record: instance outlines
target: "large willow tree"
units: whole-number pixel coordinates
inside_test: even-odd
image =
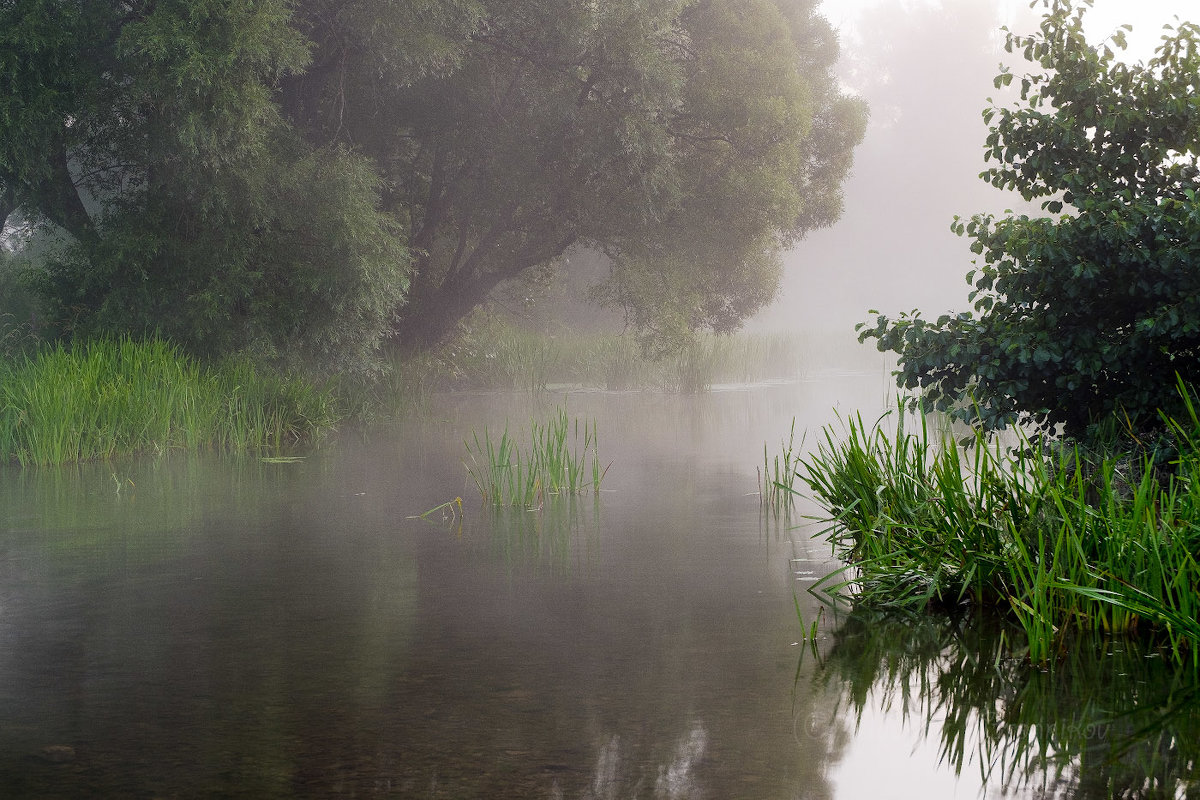
[[[401,229],[378,209],[377,177],[370,162],[342,147],[316,147],[304,141],[280,114],[273,91],[282,75],[305,68],[310,46],[292,24],[292,6],[286,0],[117,2],[89,0],[11,0],[0,8],[0,214],[17,211],[61,242],[38,277],[47,300],[49,322],[65,333],[159,332],[202,354],[249,350],[258,355],[324,365],[367,365],[403,294],[406,264]]]
[[[18,209],[67,241],[42,277],[55,323],[73,331],[158,330],[204,353],[244,349],[343,363],[346,352],[365,359],[385,334],[411,350],[436,344],[503,283],[554,265],[572,247],[604,252],[614,267],[597,297],[623,309],[637,329],[667,343],[701,327],[728,331],[773,296],[780,250],[839,215],[839,187],[864,127],[865,109],[838,93],[831,69],[837,54],[835,37],[810,0],[604,0],[409,0],[128,0],[9,0],[0,14],[0,213]]]
[[[607,0],[601,4],[560,0],[488,0],[450,14],[432,4],[422,13],[368,0],[338,4],[307,0],[300,7],[303,29],[318,46],[317,64],[285,85],[285,107],[312,140],[344,144],[371,156],[388,187],[384,207],[405,225],[414,260],[410,295],[394,333],[409,348],[437,342],[500,284],[558,259],[571,247],[586,247],[609,254],[615,267],[600,296],[625,310],[637,328],[669,339],[700,327],[728,330],[771,298],[777,285],[777,251],[838,217],[839,187],[864,128],[864,108],[838,93],[831,71],[837,55],[836,39],[812,0]],[[407,81],[396,77],[408,68],[396,32],[412,29],[412,16],[438,34],[424,46],[442,46],[442,66]]]

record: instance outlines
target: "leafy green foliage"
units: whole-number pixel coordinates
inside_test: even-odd
[[[1040,197],[1047,217],[977,215],[969,221],[955,219],[954,231],[973,239],[972,249],[983,261],[968,274],[974,310],[927,321],[916,311],[893,320],[880,315],[873,325],[860,325],[861,336],[901,355],[898,382],[907,389],[921,389],[928,402],[992,429],[1021,420],[1049,431],[1060,424],[1069,436],[1086,437],[1114,413],[1133,432],[1158,425],[1157,410],[1179,411],[1176,375],[1195,380],[1200,346],[1200,207],[1196,193],[1200,147],[1200,103],[1196,96],[1196,76],[1200,70],[1200,26],[1183,22],[1166,35],[1150,62],[1131,65],[1118,61],[1113,48],[1123,48],[1125,27],[1097,48],[1087,44],[1081,22],[1089,2],[1052,1],[1037,33],[1026,37],[1008,33],[1006,49],[1021,54],[1033,70],[1019,78],[1020,102],[1015,108],[991,107],[983,113],[990,126],[985,157],[996,163],[980,176],[1031,201]],[[1014,73],[1003,70],[996,80],[997,87],[1014,83]]]
[[[292,5],[281,0],[252,4],[199,0],[111,5],[50,0],[21,0],[0,7],[0,69],[9,84],[0,101],[0,186],[29,217],[67,233],[71,242],[50,260],[42,284],[52,325],[69,334],[161,332],[196,354],[216,355],[235,351],[322,366],[365,367],[403,296],[405,252],[389,220],[378,212],[377,178],[367,161],[340,148],[315,149],[295,135],[279,113],[273,90],[281,76],[307,65],[308,43],[290,26]]]
[[[839,186],[864,127],[863,106],[839,94],[831,69],[837,53],[835,37],[810,0],[622,0],[588,5],[555,0],[451,0],[447,2],[148,0],[117,4],[51,0],[13,0],[0,6],[0,223],[16,212],[67,242],[47,262],[40,284],[50,322],[59,334],[158,333],[203,356],[245,351],[266,359],[340,369],[369,367],[385,333],[413,351],[438,342],[505,284],[552,269],[571,247],[606,253],[616,266],[599,298],[623,310],[648,342],[677,350],[695,329],[731,330],[772,296],[778,279],[778,251],[839,214]]]
[[[457,322],[507,282],[556,262],[572,247],[606,252],[616,266],[598,298],[626,311],[633,326],[674,350],[696,329],[729,330],[772,297],[778,277],[777,250],[815,227],[832,222],[840,209],[839,185],[864,126],[863,108],[838,93],[831,71],[837,52],[833,33],[809,0],[709,0],[576,4],[553,0],[454,4],[422,23],[444,39],[448,62],[414,64],[398,79],[387,54],[396,42],[377,34],[378,19],[401,21],[403,10],[355,2],[353,14],[328,15],[316,0],[299,4],[301,24],[319,44],[315,68],[286,82],[284,106],[311,139],[352,144],[371,156],[389,188],[384,203],[406,226],[415,257],[410,299],[395,333],[403,346],[415,350],[446,338]]]
[[[110,214],[102,237],[86,250],[77,247],[51,262],[43,283],[53,318],[76,335],[101,335],[111,330],[160,334],[185,345],[191,352],[211,356],[238,351],[288,366],[369,369],[381,336],[401,296],[403,252],[372,205],[374,177],[361,160],[337,153],[310,153],[289,164],[271,157],[260,186],[247,187],[238,178],[212,191],[203,211],[165,191],[153,205],[133,202]],[[174,235],[181,220],[190,228],[185,236]]]
[[[1200,561],[1200,422],[1194,410],[1194,394],[1178,386],[1187,415],[1171,422],[1182,445],[1175,475],[1160,476],[1149,459],[1131,466],[1126,459],[1106,458],[1093,465],[1077,448],[1050,454],[1028,447],[1012,456],[977,430],[969,462],[949,435],[933,436],[924,424],[917,433],[905,428],[903,407],[897,408],[895,431],[887,431],[882,419],[870,428],[859,418],[850,420],[845,438],[828,429],[817,450],[802,461],[799,475],[829,516],[825,535],[846,565],[817,586],[862,608],[921,611],[933,606],[952,607],[965,603],[998,611],[1024,629],[1030,660],[1043,663],[1057,656],[1068,628],[1126,633],[1152,626],[1177,661],[1195,664],[1200,635]]]

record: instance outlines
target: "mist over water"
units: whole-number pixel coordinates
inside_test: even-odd
[[[729,388],[698,396],[595,392],[540,396],[483,394],[444,396],[430,418],[342,439],[289,464],[195,455],[3,475],[3,613],[0,626],[0,790],[5,796],[482,797],[792,797],[796,786],[830,797],[825,773],[833,729],[796,734],[796,714],[815,700],[793,695],[798,660],[791,560],[797,551],[788,527],[763,521],[756,492],[764,443],[774,449],[798,413],[798,430],[833,420],[828,379],[753,388]],[[599,498],[551,498],[540,511],[482,508],[465,474],[463,440],[473,431],[522,430],[561,403],[576,418],[597,420],[602,458],[611,465]],[[841,370],[835,379],[844,402],[867,406],[879,398],[879,375]],[[462,521],[411,518],[457,495],[466,502]]]
[[[949,674],[966,720],[975,704],[1017,691],[1006,669],[974,671],[977,635],[943,627],[824,624],[815,652],[801,642],[804,620],[817,619],[821,603],[804,589],[835,565],[799,503],[790,521],[764,515],[757,494],[764,453],[775,455],[795,421],[797,442],[814,447],[822,427],[858,410],[870,419],[890,402],[886,378],[875,357],[842,358],[799,381],[723,386],[701,395],[627,392],[464,393],[437,397],[430,413],[394,427],[349,433],[293,462],[184,454],[0,475],[0,795],[50,797],[716,798],[1041,796],[1051,764],[981,786],[980,759],[1004,759],[1011,742],[982,747],[959,770],[938,737],[951,703],[936,692],[908,696],[919,675]],[[538,510],[484,508],[466,472],[464,439],[485,430],[523,435],[532,419],[545,419],[562,406],[573,419],[596,421],[602,461],[611,464],[598,497],[548,498]],[[1051,681],[1025,707],[1031,721],[1050,730],[1081,707],[1078,687]],[[1137,656],[1121,666],[1131,685],[1168,685],[1138,671],[1153,662]],[[458,496],[464,499],[464,517],[414,516]]]
[[[1105,642],[1052,675],[1010,656],[1005,639],[956,617],[928,622],[823,619],[815,647],[801,640],[824,606],[804,589],[836,566],[802,499],[789,520],[764,513],[757,494],[764,460],[778,453],[793,426],[802,449],[817,446],[824,426],[859,412],[869,423],[894,402],[889,362],[871,349],[844,346],[871,307],[889,313],[920,307],[930,316],[965,307],[970,252],[948,229],[954,215],[1003,210],[1015,203],[977,180],[985,128],[980,120],[999,57],[998,24],[1032,28],[1025,6],[965,1],[878,5],[846,32],[845,82],[866,96],[874,114],[837,227],[812,234],[791,256],[783,298],[751,326],[804,332],[813,358],[802,379],[719,385],[706,393],[555,391],[438,394],[428,412],[392,425],[344,433],[294,461],[182,454],[42,470],[0,469],[0,797],[137,797],[688,798],[1029,797],[1174,796],[1195,786],[1196,689],[1132,644]],[[523,434],[560,408],[596,426],[606,477],[598,497],[548,498],[538,509],[483,507],[465,468],[466,440],[483,431]],[[460,497],[466,513],[417,515]],[[1151,716],[1164,708],[1177,714],[1170,728]]]
[[[991,83],[1003,54],[999,27],[1010,20],[997,4],[985,2],[947,2],[943,4],[880,2],[842,31],[843,83],[866,99],[872,113],[865,141],[855,152],[852,175],[845,184],[843,214],[837,225],[811,234],[788,255],[781,298],[755,324],[806,330],[846,330],[867,319],[869,308],[892,314],[919,308],[935,316],[950,309],[965,309],[968,287],[963,277],[970,267],[969,244],[949,231],[955,215],[1005,211],[1021,198],[995,190],[976,177],[984,167],[982,152],[987,130],[980,117],[986,98],[997,94]],[[1037,23],[1031,11],[1021,19]]]

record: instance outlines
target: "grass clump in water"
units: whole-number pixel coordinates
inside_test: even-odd
[[[1181,449],[1173,472],[1163,475],[1148,458],[1130,478],[1128,459],[1106,458],[1094,464],[1075,447],[1051,452],[1025,447],[1013,454],[978,433],[969,452],[959,448],[948,434],[933,440],[923,420],[919,431],[906,430],[902,409],[897,409],[895,431],[890,433],[880,421],[868,428],[859,417],[847,422],[844,439],[827,428],[819,450],[802,462],[800,476],[829,515],[825,534],[847,566],[825,579],[823,590],[865,608],[915,609],[966,604],[998,610],[1019,623],[1027,639],[1029,659],[1040,664],[1058,655],[1067,630],[1078,629],[1117,633],[1152,630],[1178,661],[1198,663],[1200,633],[1200,425],[1193,408],[1186,424],[1172,423]]]
[[[607,467],[602,469],[598,454],[598,436],[595,422],[570,421],[561,407],[548,423],[531,422],[531,445],[523,450],[506,428],[496,440],[486,428],[481,438],[477,432],[466,446],[470,460],[467,468],[484,501],[498,507],[517,506],[528,508],[540,507],[546,495],[579,495],[590,491],[597,495]]]
[[[782,451],[771,460],[768,454],[767,447],[764,443],[764,462],[758,476],[760,504],[762,511],[778,519],[782,516],[787,520],[794,509],[795,489],[795,481],[800,463],[800,456],[795,441],[795,420],[793,419],[788,441],[782,444]]]
[[[278,448],[313,438],[332,427],[339,417],[332,394],[301,380],[260,371],[246,361],[230,361],[208,368],[162,340],[138,341],[124,338],[44,347],[34,353],[0,361],[0,459],[40,465],[93,460],[140,452],[184,448],[244,449],[259,447]]]

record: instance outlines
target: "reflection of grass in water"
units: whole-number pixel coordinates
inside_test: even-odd
[[[1120,632],[1156,627],[1177,660],[1195,663],[1200,643],[1200,563],[1200,421],[1179,427],[1180,456],[1176,474],[1163,481],[1150,465],[1143,465],[1140,478],[1129,480],[1115,459],[1091,464],[1076,450],[1052,456],[1029,451],[1010,456],[999,443],[977,437],[968,457],[949,437],[931,438],[923,419],[919,432],[906,431],[903,411],[898,409],[896,433],[851,418],[843,435],[827,429],[820,449],[803,463],[802,477],[831,518],[826,536],[847,565],[826,580],[825,590],[875,608],[912,609],[968,603],[1008,614],[1023,627],[1029,658],[1040,663],[1063,655],[1065,631],[1073,628]]]
[[[589,504],[581,502],[574,496],[549,497],[537,511],[491,505],[486,515],[492,546],[502,554],[503,560],[510,571],[521,565],[548,566],[555,571],[568,572],[573,562],[574,546],[587,534],[595,534],[599,527],[599,505],[597,497]]]
[[[477,432],[466,445],[470,461],[467,468],[485,503],[495,506],[532,507],[540,506],[547,496],[598,493],[606,468],[601,469],[598,453],[598,436],[595,422],[583,422],[582,429],[579,420],[570,421],[561,407],[548,423],[531,422],[531,444],[524,448],[510,435],[507,426],[497,439],[485,428],[481,438]]]
[[[198,532],[200,524],[217,509],[252,528],[275,511],[279,504],[288,502],[301,464],[306,475],[321,467],[322,461],[275,463],[245,454],[212,454],[178,451],[151,457],[137,457],[117,462],[76,464],[32,469],[0,464],[0,524],[14,531],[34,531],[40,548],[69,555],[82,550],[93,552],[97,559],[157,560]]]
[[[329,495],[312,502],[333,462],[267,463],[257,458],[179,453],[109,465],[88,464],[36,469],[0,468],[0,526],[6,528],[6,551],[20,569],[8,570],[5,592],[22,599],[17,613],[5,619],[32,653],[48,655],[47,663],[12,672],[35,678],[19,704],[6,709],[5,718],[22,722],[1,732],[0,797],[26,796],[31,786],[47,797],[158,796],[173,785],[207,796],[293,797],[296,774],[311,769],[311,752],[342,752],[364,726],[374,726],[394,701],[395,681],[411,652],[418,607],[417,562],[408,536],[329,537],[356,517],[339,515],[337,525],[304,510],[327,508]],[[107,668],[86,670],[87,681],[76,680],[76,648],[63,649],[55,632],[63,623],[73,630],[87,623],[78,645],[90,664],[99,659]],[[42,744],[87,742],[72,767],[30,757]],[[215,665],[199,673],[185,667],[193,656]],[[150,743],[156,758],[132,758]],[[124,485],[116,492],[113,468]],[[307,719],[329,722],[313,728]]]
[[[943,616],[893,615],[854,611],[834,633],[819,659],[813,681],[827,690],[833,689],[859,721],[868,709],[892,708],[924,735],[938,738],[941,761],[959,772],[972,760],[977,761],[989,789],[1010,792],[1054,786],[1054,796],[1173,797],[1195,779],[1194,765],[1200,756],[1200,697],[1194,676],[1130,642],[1107,639],[1096,633],[1073,634],[1063,660],[1047,671],[1011,655],[1010,637],[1016,630]]]

